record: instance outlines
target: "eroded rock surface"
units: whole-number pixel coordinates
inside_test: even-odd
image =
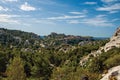
[[[80,65],[83,66],[87,63],[86,62],[90,59],[90,56],[96,57],[100,55],[103,51],[106,52],[115,47],[119,48],[120,46],[120,27],[118,28],[117,29],[113,36],[111,37],[109,42],[105,44],[106,45],[102,47],[96,51],[92,52],[86,56],[85,57],[84,56],[82,60],[80,60]]]
[[[103,75],[103,78],[99,80],[110,80],[110,78],[114,78],[118,80],[120,80],[120,65],[115,67],[114,67],[108,70],[108,73]]]

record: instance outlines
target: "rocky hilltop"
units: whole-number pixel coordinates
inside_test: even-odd
[[[91,42],[89,41],[94,41],[93,37],[87,36],[78,36],[70,35],[60,34],[53,32],[49,35],[48,36],[44,36],[44,40],[43,44],[46,44],[46,46],[58,46],[62,44],[73,45],[77,45],[77,44],[81,45],[87,43]],[[82,42],[82,43],[81,44],[81,42]]]
[[[106,52],[116,47],[119,48],[120,48],[120,27],[118,28],[117,29],[113,36],[111,37],[109,42],[104,45],[106,46],[100,47],[101,48],[96,51],[91,52],[91,53],[86,56],[81,59],[83,60],[80,60],[80,65],[82,66],[86,66],[86,63],[91,60],[91,56],[96,57],[97,57],[104,52]],[[109,80],[110,78],[114,78],[115,76],[115,79],[113,80],[120,80],[120,65],[118,66],[114,66],[113,68],[109,69],[107,73],[102,75],[104,77],[100,80]]]
[[[102,52],[106,52],[112,49],[113,48],[117,47],[118,49],[120,46],[120,27],[118,28],[117,29],[113,36],[111,37],[109,42],[104,45],[106,46],[101,47],[96,51],[92,51],[91,53],[84,57],[82,58],[84,59],[80,60],[80,65],[83,66],[87,63],[86,62],[90,59],[90,56],[96,57],[100,55]]]
[[[120,27],[119,27],[111,38],[109,42],[104,46],[104,51],[106,52],[111,49],[115,47],[118,47],[119,49],[120,45]],[[120,65],[118,66],[116,66],[108,70],[108,73],[104,74],[103,73],[103,78],[100,80],[107,80],[111,79],[120,80]]]
[[[119,27],[111,38],[109,42],[104,46],[104,51],[106,52],[111,49],[115,47],[120,47],[120,27]]]

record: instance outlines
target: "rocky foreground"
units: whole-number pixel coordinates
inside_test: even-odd
[[[111,80],[109,79],[114,80],[120,80],[120,65],[115,67],[114,67],[110,69],[109,69],[107,74],[103,74],[103,78],[99,80]]]

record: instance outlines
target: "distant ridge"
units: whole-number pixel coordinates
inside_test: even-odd
[[[109,39],[109,37],[93,37],[94,40],[104,40]]]

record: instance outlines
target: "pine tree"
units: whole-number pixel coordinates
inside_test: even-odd
[[[11,63],[8,67],[6,72],[8,77],[7,76],[7,80],[26,80],[26,74],[24,72],[24,66],[22,61],[20,57],[14,57],[13,61]]]

